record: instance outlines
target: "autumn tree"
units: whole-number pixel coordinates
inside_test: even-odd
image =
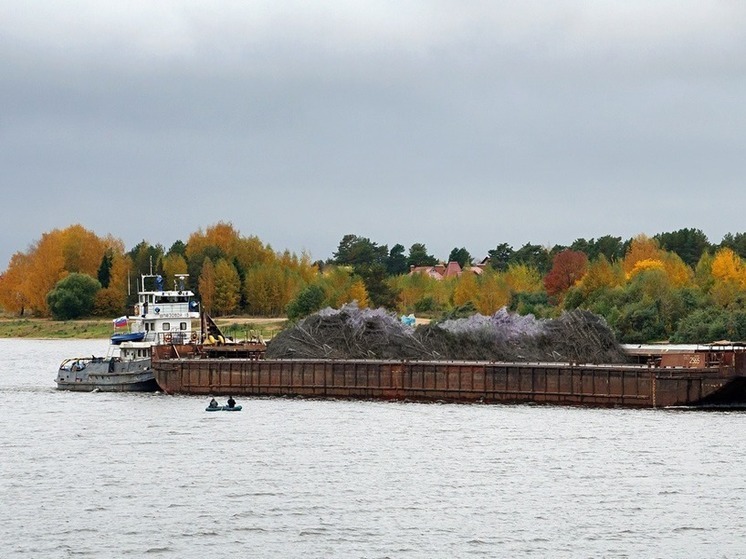
[[[628,277],[630,277],[637,263],[644,260],[662,260],[662,253],[657,241],[644,235],[639,235],[630,241],[629,247],[623,259],[623,268]]]
[[[578,285],[581,290],[586,297],[594,292],[613,287],[622,285],[625,279],[623,271],[617,266],[611,264],[605,255],[601,254],[593,261],[589,265],[586,273],[581,280]]]
[[[403,275],[392,278],[391,282],[392,286],[398,294],[397,303],[397,309],[405,313],[413,312],[418,301],[422,301],[432,293],[432,285],[436,280],[422,273],[416,273],[409,275]]]
[[[24,311],[28,310],[36,315],[47,316],[49,312],[46,295],[54,288],[58,281],[71,273],[82,273],[96,278],[103,257],[108,249],[115,249],[119,247],[113,240],[101,239],[78,224],[64,229],[56,229],[42,235],[41,239],[33,244],[24,255],[12,258],[8,268],[4,275],[3,288],[8,291],[2,295],[4,305],[10,310]]]
[[[283,268],[277,262],[253,266],[246,274],[245,292],[249,313],[260,316],[277,316],[283,313],[292,298],[286,298],[284,285],[286,277]]]
[[[746,284],[746,269],[741,258],[731,248],[724,248],[717,251],[713,259],[711,267],[711,274],[714,280],[711,292],[712,296],[716,303],[722,307],[741,306],[744,296],[744,288]]]
[[[557,254],[554,258],[552,267],[544,280],[544,285],[548,295],[551,297],[562,297],[567,290],[581,280],[587,271],[588,265],[588,258],[584,253],[567,249]]]
[[[526,264],[520,263],[516,263],[508,266],[504,276],[507,283],[513,293],[537,293],[544,290],[542,278],[538,270]]]
[[[459,307],[469,303],[475,304],[479,293],[479,288],[476,275],[470,272],[464,272],[456,280],[453,295],[453,302],[454,306]]]
[[[164,283],[165,286],[169,286],[173,285],[177,275],[188,274],[188,265],[183,255],[176,252],[170,252],[165,256],[163,257],[162,264]]]
[[[234,266],[225,259],[219,259],[215,266],[215,294],[213,304],[213,308],[217,314],[228,314],[235,311],[240,299],[240,294],[241,286],[237,271]]]
[[[491,315],[509,304],[511,297],[511,290],[504,276],[498,272],[491,270],[486,270],[478,279],[479,290],[476,298],[475,305],[478,312],[485,315]]]
[[[746,258],[746,233],[735,233],[737,234],[727,233],[723,238],[717,249],[728,248],[730,249],[742,258]]]
[[[10,262],[7,269],[0,277],[0,306],[7,312],[23,316],[30,303],[27,294],[27,281],[30,276],[30,256],[19,252],[12,255]]]

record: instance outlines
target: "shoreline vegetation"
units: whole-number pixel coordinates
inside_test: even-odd
[[[61,339],[108,339],[115,332],[111,319],[85,319],[62,321],[57,321],[46,318],[22,318],[5,316],[0,318],[0,338]],[[236,316],[232,317],[212,318],[226,335],[239,340],[249,336],[260,335],[265,339],[270,339],[287,324],[287,318],[257,318]]]

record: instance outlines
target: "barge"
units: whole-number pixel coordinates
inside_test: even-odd
[[[517,363],[461,361],[354,360],[306,359],[263,359],[263,349],[246,350],[239,356],[203,350],[199,345],[172,345],[154,347],[152,365],[156,381],[163,392],[171,394],[263,396],[281,396],[319,398],[505,404],[531,403],[581,406],[647,408],[688,406],[697,407],[746,407],[746,354],[743,347],[722,348],[710,346],[699,351],[651,355],[644,364]]]

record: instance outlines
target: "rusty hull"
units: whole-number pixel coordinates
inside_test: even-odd
[[[583,365],[563,363],[518,363],[365,360],[267,360],[248,358],[204,358],[194,353],[185,345],[180,350],[161,347],[152,357],[156,380],[163,391],[170,394],[266,396],[296,396],[320,398],[499,403],[533,403],[588,406],[648,408],[678,406],[746,406],[746,379],[731,367],[704,368],[682,367],[669,368],[638,365]]]

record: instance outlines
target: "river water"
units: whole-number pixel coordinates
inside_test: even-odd
[[[108,557],[196,558],[214,554],[267,558],[654,557],[746,557],[746,412],[604,410],[537,406],[464,405],[237,398],[244,410],[237,413],[206,413],[207,398],[142,394],[76,393],[55,390],[55,369],[64,357],[105,353],[106,340],[49,341],[2,339],[0,345],[0,534],[1,557],[67,558]]]

